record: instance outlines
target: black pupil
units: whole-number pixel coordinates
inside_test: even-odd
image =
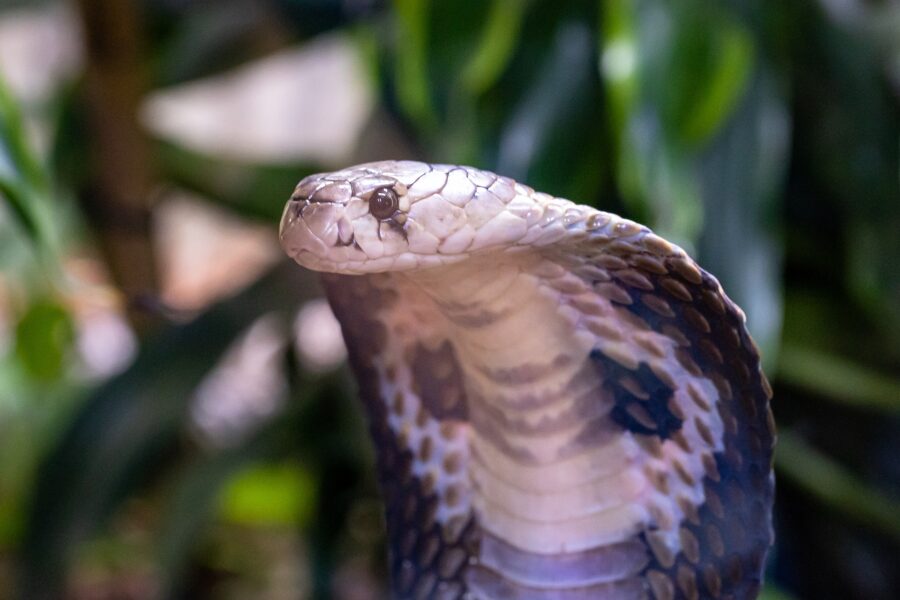
[[[370,198],[370,213],[378,219],[385,219],[393,215],[398,207],[398,200],[396,194],[390,189],[386,188],[382,188],[375,191]]]

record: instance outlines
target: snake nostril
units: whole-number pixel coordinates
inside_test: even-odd
[[[301,217],[302,213],[303,203],[295,200],[290,200],[285,207],[280,224],[280,235],[284,236],[287,231],[290,230]]]

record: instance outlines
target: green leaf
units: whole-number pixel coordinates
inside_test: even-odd
[[[716,57],[704,84],[694,88],[700,93],[692,97],[689,110],[683,115],[680,127],[682,140],[691,145],[698,146],[707,141],[721,126],[726,119],[731,115],[750,80],[754,59],[754,43],[749,33],[731,20],[723,19],[716,28],[710,53]]]
[[[549,193],[590,202],[594,196],[603,171],[599,168],[602,138],[600,106],[601,93],[596,73],[595,46],[590,28],[578,21],[564,21],[558,25],[546,54],[518,99],[500,134],[496,163],[497,171]]]
[[[254,526],[290,526],[295,527],[299,524],[308,522],[312,514],[315,501],[315,481],[312,475],[299,464],[286,463],[277,465],[263,465],[250,467],[233,479],[223,491],[220,500],[220,513],[223,518],[233,523]]]
[[[49,188],[48,177],[42,166],[30,149],[21,113],[3,79],[0,76],[0,198],[5,199],[9,208],[22,228],[35,244],[39,246],[46,244],[46,239],[39,207]]]
[[[16,353],[27,373],[34,379],[44,381],[55,381],[61,378],[64,372],[67,355],[70,351],[74,336],[74,327],[68,311],[60,305],[50,300],[38,300],[30,305],[16,326]]]
[[[636,101],[638,89],[637,48],[634,2],[630,0],[603,0],[602,4],[600,57],[601,73],[604,79],[607,99],[607,112],[616,151],[614,156],[618,156],[629,116],[636,110]]]
[[[603,3],[601,60],[613,146],[617,151],[615,160],[618,187],[633,218],[647,223],[659,233],[692,251],[705,227],[718,224],[707,224],[702,180],[698,176],[698,154],[724,127],[743,99],[754,70],[755,41],[748,31],[724,8],[708,0],[686,0],[680,3],[626,0],[610,0]]]
[[[423,130],[427,131],[435,125],[436,117],[429,90],[428,53],[430,0],[394,0],[394,11],[396,18],[397,29],[395,59],[395,69],[398,100],[404,112]]]
[[[481,39],[471,58],[461,73],[462,84],[471,96],[479,96],[494,84],[510,61],[520,38],[521,26],[529,0],[493,0],[485,23],[483,27]]]
[[[797,434],[781,431],[779,436],[775,459],[775,463],[781,475],[802,488],[833,509],[849,516],[873,529],[887,534],[900,542],[900,503],[883,496],[849,471],[811,446]]]
[[[727,7],[711,0],[686,0],[662,7],[666,3],[653,3],[654,9],[644,9],[640,39],[646,76],[642,81],[651,96],[659,99],[659,106],[667,135],[672,142],[688,150],[702,146],[726,121],[736,108],[754,72],[755,41],[750,33]],[[653,35],[662,28],[661,40],[654,40]],[[667,28],[659,24],[668,18]]]
[[[778,377],[780,381],[811,391],[820,397],[844,404],[855,409],[877,411],[892,414],[900,414],[900,381],[843,358],[807,347],[787,345],[781,349],[778,365]]]

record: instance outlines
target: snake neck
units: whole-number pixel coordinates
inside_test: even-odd
[[[558,276],[561,268],[540,258],[511,256],[503,260],[492,259],[491,269],[481,268],[476,261],[412,274],[411,278],[432,298],[449,323],[448,337],[457,349],[466,393],[470,428],[468,432],[469,460],[468,468],[472,507],[482,530],[482,543],[478,560],[486,566],[484,573],[502,573],[505,579],[528,588],[577,587],[616,580],[616,574],[596,567],[596,560],[629,536],[639,519],[634,498],[642,492],[644,480],[626,465],[636,452],[622,436],[603,435],[603,416],[612,406],[601,400],[602,378],[589,359],[596,338],[580,325],[579,313],[566,305],[567,291],[548,284],[547,274]],[[560,571],[560,560],[576,566]],[[623,574],[631,571],[622,564],[615,565]],[[574,277],[568,284],[577,287],[580,283]],[[490,577],[480,585],[490,587]],[[619,547],[616,560],[622,561]]]

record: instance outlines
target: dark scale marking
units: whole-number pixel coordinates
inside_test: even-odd
[[[762,566],[773,536],[770,517],[774,488],[771,473],[773,440],[768,403],[771,391],[759,369],[759,356],[734,305],[719,294],[716,279],[700,269],[698,283],[694,274],[679,264],[672,274],[694,297],[703,298],[702,302],[684,303],[676,286],[657,285],[658,274],[643,271],[675,314],[667,317],[644,303],[638,293],[633,304],[621,307],[657,331],[674,328],[689,344],[679,351],[687,371],[697,371],[714,381],[725,381],[731,391],[730,397],[720,398],[718,409],[725,422],[735,421],[740,427],[724,429],[724,451],[712,455],[716,468],[703,479],[706,501],[697,508],[697,520],[681,522],[690,540],[696,538],[698,554],[689,558],[684,551],[679,553],[674,564],[663,565],[655,556],[644,572],[664,573],[675,585],[673,598],[756,598],[761,585]],[[710,346],[721,351],[724,361],[720,364],[708,350]],[[734,348],[735,331],[740,347]],[[646,540],[651,526],[641,536]],[[632,258],[631,265],[640,268]]]
[[[379,375],[373,365],[373,358],[384,351],[387,331],[378,318],[398,300],[396,292],[384,290],[373,284],[373,276],[323,275],[329,301],[341,325],[348,349],[350,363],[357,378],[360,395],[368,415],[371,436],[377,449],[379,481],[385,505],[392,598],[407,600],[435,597],[460,600],[466,592],[465,576],[467,563],[458,559],[477,552],[478,543],[477,530],[473,516],[461,517],[453,532],[443,527],[433,519],[439,499],[426,482],[412,474],[413,453],[390,428],[387,421],[388,402],[379,395]],[[427,356],[424,363],[448,357],[442,346],[437,352]]]
[[[430,350],[420,343],[411,350],[408,357],[412,372],[412,389],[419,397],[423,405],[433,418],[440,420],[450,419],[457,420],[466,420],[468,416],[467,402],[462,373],[454,348],[448,341],[444,341],[436,350]]]
[[[598,348],[590,352],[590,358],[602,370],[603,387],[611,392],[614,402],[614,406],[610,414],[613,421],[626,430],[639,435],[655,435],[668,440],[674,432],[680,430],[683,421],[669,410],[669,402],[674,394],[674,390],[661,381],[646,363],[640,363],[636,370],[629,370],[604,354]],[[653,423],[653,427],[648,426],[640,421],[628,410],[631,403],[636,403],[645,409]],[[620,382],[627,377],[632,377],[649,396],[646,400],[642,400]]]
[[[393,218],[388,219],[380,222],[378,231],[379,239],[382,239],[381,234],[381,225],[387,225],[390,229],[401,237],[402,237],[404,241],[408,241],[408,233],[405,226]]]

